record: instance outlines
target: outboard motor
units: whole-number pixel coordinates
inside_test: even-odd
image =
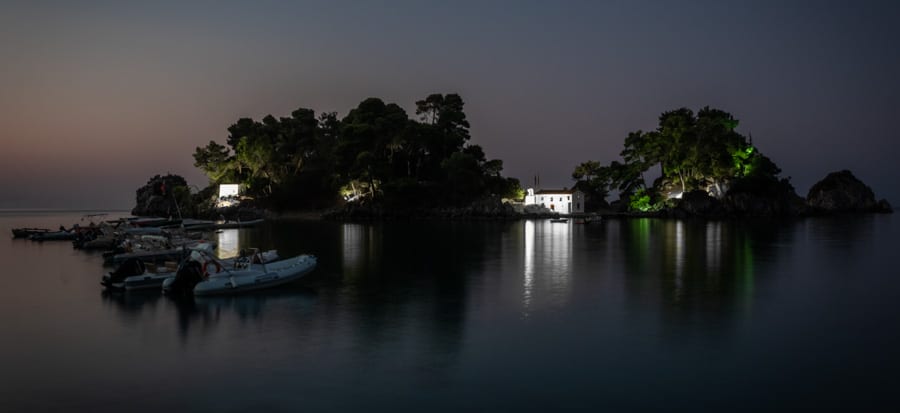
[[[139,258],[130,258],[125,261],[114,271],[110,272],[108,276],[104,277],[104,282],[107,284],[122,282],[125,278],[136,275],[143,274],[145,271],[145,265]]]
[[[188,296],[193,294],[193,290],[197,283],[203,280],[203,275],[201,263],[191,260],[189,260],[182,265],[178,270],[172,283],[168,290],[171,294]]]

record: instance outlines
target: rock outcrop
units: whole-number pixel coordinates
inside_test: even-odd
[[[721,206],[719,201],[711,196],[706,191],[700,190],[695,190],[684,193],[677,207],[685,211],[687,214],[704,216],[709,215],[718,215],[721,211]]]
[[[806,198],[807,203],[815,212],[824,213],[867,212],[892,212],[892,208],[886,200],[876,201],[874,193],[871,188],[859,180],[848,169],[828,174],[824,179],[812,186]]]
[[[136,191],[136,205],[130,213],[135,216],[158,217],[178,217],[178,209],[182,208],[182,215],[187,216],[186,210],[191,206],[187,184],[183,177],[176,175],[168,175],[164,176],[156,175],[150,179],[147,183]],[[188,198],[181,201],[181,205],[176,205],[176,197],[187,190]]]

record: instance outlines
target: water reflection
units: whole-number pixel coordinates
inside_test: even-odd
[[[523,285],[522,301],[523,315],[527,317],[530,313],[535,301],[542,297],[535,297],[536,290],[547,293],[546,299],[555,305],[564,305],[570,293],[572,273],[572,223],[553,223],[548,220],[527,220],[522,223],[524,227]]]
[[[234,257],[239,255],[240,247],[240,229],[223,229],[217,231],[217,256],[222,259]]]
[[[666,220],[625,220],[619,224],[619,237],[624,245],[625,285],[630,306],[656,307],[668,326],[697,325],[697,318],[735,321],[738,313],[749,313],[759,281],[756,276],[760,266],[772,264],[771,256],[777,252],[773,247],[780,242],[790,242],[779,238],[791,237],[792,231],[779,231],[778,226],[749,223]]]
[[[155,291],[135,292],[115,292],[105,291],[101,294],[104,303],[112,306],[117,309],[117,313],[127,325],[131,325],[157,317],[164,319],[174,317],[179,337],[186,341],[193,335],[203,335],[211,331],[222,322],[235,322],[242,323],[261,319],[269,312],[277,312],[286,308],[310,307],[317,297],[314,291],[301,286],[289,286],[281,289],[265,290],[241,295],[214,297],[169,297]]]
[[[351,223],[341,224],[341,266],[343,270],[345,280],[357,279],[364,276],[367,269],[376,267],[380,258],[381,246],[380,237],[382,233],[376,226]]]
[[[658,220],[611,220],[584,226],[543,222],[394,222],[371,225],[327,222],[280,222],[238,232],[240,247],[277,248],[286,255],[309,252],[320,256],[320,268],[295,286],[254,295],[176,301],[156,293],[97,296],[100,258],[72,251],[70,245],[0,242],[9,288],[1,292],[6,337],[0,363],[14,377],[0,394],[0,411],[83,410],[135,405],[140,410],[158,410],[149,400],[170,400],[172,404],[213,410],[244,409],[284,410],[301,405],[317,410],[416,410],[436,404],[455,410],[528,410],[607,405],[635,410],[727,410],[738,402],[764,412],[774,406],[852,407],[857,400],[894,401],[897,335],[900,284],[890,271],[898,227],[888,216],[845,223],[840,220],[753,223]],[[769,386],[793,390],[772,395],[751,391]],[[237,376],[246,384],[240,392],[227,392]],[[553,377],[552,387],[534,378]],[[716,395],[710,406],[695,403]]]

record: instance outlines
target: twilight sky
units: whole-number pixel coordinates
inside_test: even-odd
[[[828,172],[848,168],[896,206],[900,198],[900,136],[896,124],[900,114],[900,2],[760,1],[382,2],[221,2],[80,2],[3,1],[0,12],[0,208],[132,208],[135,190],[154,174],[170,172],[185,176],[192,185],[205,186],[206,178],[193,167],[192,150],[212,139],[224,142],[227,127],[240,117],[286,116],[298,106],[344,114],[368,96],[405,106],[411,117],[415,101],[431,93],[461,93],[472,128],[473,143],[481,144],[490,158],[504,159],[505,174],[528,182],[539,173],[544,187],[572,185],[570,174],[575,165],[590,158],[606,162],[617,158],[627,131],[654,128],[660,112],[684,106],[695,110],[707,104],[730,112],[741,120],[739,132],[752,134],[755,145],[784,169],[801,195]]]

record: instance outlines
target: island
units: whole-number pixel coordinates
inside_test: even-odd
[[[467,218],[516,219],[524,217],[554,217],[560,213],[539,205],[526,205],[526,190],[516,178],[502,176],[503,160],[488,158],[481,146],[471,142],[470,126],[460,94],[432,94],[416,102],[414,119],[399,105],[368,97],[341,119],[333,112],[319,113],[303,107],[293,111],[289,117],[240,118],[229,127],[223,144],[213,140],[193,153],[195,164],[210,180],[205,188],[192,192],[184,178],[178,175],[154,176],[137,191],[133,215],[241,219],[245,220],[268,216],[310,216],[344,220],[400,218]],[[583,198],[583,212],[611,217],[689,217],[722,218],[753,216],[779,217],[837,213],[893,212],[887,200],[877,200],[872,190],[847,170],[831,173],[811,188],[805,199],[799,195],[778,166],[737,129],[739,121],[727,111],[705,107],[696,112],[684,107],[661,113],[656,130],[631,132],[626,136],[618,159],[604,165],[591,159],[580,163],[572,171],[573,187]],[[619,197],[613,202],[606,201],[613,193]],[[659,176],[648,183],[647,177]]]

